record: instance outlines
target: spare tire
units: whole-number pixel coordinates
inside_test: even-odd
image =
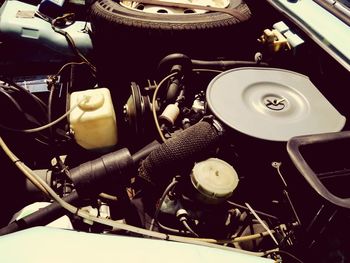
[[[129,8],[121,4],[123,1],[103,0],[97,0],[92,7],[92,14],[93,22],[95,22],[94,18],[104,20],[108,23],[127,26],[159,30],[192,30],[200,30],[214,28],[225,27],[230,26],[249,19],[250,15],[250,11],[247,5],[240,0],[227,0],[228,6],[224,9],[229,10],[234,14],[231,15],[224,12],[211,12],[197,13],[196,10],[184,9],[184,14],[175,13],[169,14],[169,8],[165,7],[159,7],[152,12],[147,12],[137,9],[141,7],[144,9],[144,4],[138,5],[138,8]]]
[[[210,12],[177,14],[155,13],[142,11],[124,6],[117,0],[97,0],[92,4],[90,18],[92,29],[92,35],[98,76],[101,83],[108,86],[113,90],[117,89],[119,105],[125,103],[129,95],[129,82],[134,81],[143,81],[152,77],[151,73],[155,71],[157,64],[162,58],[170,53],[183,53],[193,58],[208,59],[220,56],[225,57],[226,51],[232,52],[239,43],[236,39],[242,36],[242,29],[238,29],[238,25],[250,18],[251,13],[247,5],[241,0],[222,0],[228,3],[227,9],[235,10],[240,16],[236,17],[224,12]],[[217,47],[213,46],[213,41],[217,42]]]

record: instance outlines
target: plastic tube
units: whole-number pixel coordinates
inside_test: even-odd
[[[61,74],[66,67],[74,65],[88,65],[89,67],[88,63],[87,63],[84,61],[80,62],[69,62],[63,65],[58,71],[55,75],[57,77]],[[89,68],[91,69],[90,66]]]
[[[188,220],[181,220],[182,223],[185,228],[192,234],[196,237],[198,238],[199,237],[197,233],[195,233],[195,232],[189,225],[187,221]]]
[[[67,117],[75,108],[79,106],[80,103],[88,99],[86,97],[81,100],[68,111],[64,114],[55,120],[45,125],[38,127],[30,129],[15,129],[7,127],[1,126],[1,128],[2,128],[9,131],[27,133],[33,133],[37,132],[42,131],[51,127],[58,123]]]
[[[164,225],[162,224],[158,221],[157,224],[161,229],[165,230],[174,234],[190,234],[189,232],[177,229],[172,228]]]

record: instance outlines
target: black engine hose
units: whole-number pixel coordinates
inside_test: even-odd
[[[191,60],[193,66],[197,68],[204,68],[202,67],[209,68],[213,68],[218,69],[225,70],[236,67],[242,67],[251,66],[249,67],[258,66],[267,66],[269,65],[265,62],[247,61],[223,60],[216,60],[212,61],[198,60]]]
[[[0,229],[0,236],[4,235],[32,227],[39,226],[44,226],[66,214],[65,209],[61,205],[55,202],[43,208],[42,208],[35,212],[20,219],[16,220],[12,222],[8,225]],[[73,191],[71,194],[62,198],[68,203],[76,205],[84,205],[79,198],[77,192]]]
[[[168,140],[157,149],[151,152],[147,158],[141,163],[138,175],[141,178],[154,186],[161,187],[161,189],[166,186],[174,175],[179,174],[185,170],[192,167],[194,162],[209,157],[208,155],[216,148],[223,133],[220,124],[219,126],[215,125],[213,121],[202,121],[181,132],[175,137]]]
[[[181,65],[183,69],[184,74],[190,73],[194,67],[199,68],[213,68],[218,69],[225,70],[236,67],[257,66],[268,66],[268,63],[259,61],[255,61],[223,60],[200,60],[192,59],[186,55],[181,53],[174,53],[166,56],[158,63],[158,69],[161,73],[165,72],[169,72],[173,65]]]
[[[168,74],[171,70],[174,65],[179,65],[182,67],[181,69],[184,75],[189,74],[192,70],[192,64],[191,60],[187,55],[180,53],[174,53],[168,55],[161,59],[159,63],[158,62],[157,72],[160,72],[161,77],[164,74]]]

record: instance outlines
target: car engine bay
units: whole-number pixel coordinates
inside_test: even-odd
[[[347,154],[350,145],[348,87],[350,80],[349,69],[322,47],[286,13],[280,11],[274,1],[188,1],[173,2],[152,0],[128,1],[67,1],[61,7],[49,0],[40,2],[7,0],[0,8],[0,106],[3,112],[0,116],[1,174],[3,188],[0,195],[2,210],[0,221],[0,239],[18,231],[38,226],[51,226],[80,232],[150,238],[220,247],[271,259],[277,262],[348,262],[350,257],[349,222],[349,186],[350,164]]]

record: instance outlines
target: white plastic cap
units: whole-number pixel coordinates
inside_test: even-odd
[[[231,165],[224,161],[220,159],[216,158],[210,158],[206,160],[195,164],[195,165],[192,171],[191,178],[192,183],[198,191],[207,201],[211,202],[219,202],[225,200],[230,197],[237,186],[239,179],[237,174],[235,170]]]
[[[99,90],[94,90],[90,91],[87,91],[86,94],[84,94],[77,98],[80,99],[86,98],[86,100],[84,100],[78,105],[81,110],[86,111],[93,111],[98,109],[102,107],[104,103],[105,100],[104,95],[103,93],[98,91]]]

